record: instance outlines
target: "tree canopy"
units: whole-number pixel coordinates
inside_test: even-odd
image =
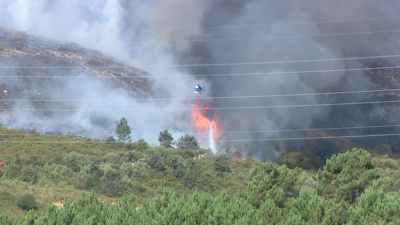
[[[118,140],[119,141],[124,142],[124,143],[132,137],[130,137],[131,131],[131,130],[126,119],[123,116],[122,118],[117,126],[116,130],[115,131],[116,136],[117,134]]]

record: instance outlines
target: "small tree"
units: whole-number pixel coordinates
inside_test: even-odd
[[[171,147],[172,145],[173,140],[174,140],[172,136],[168,131],[167,129],[162,132],[161,130],[160,133],[158,140],[160,142],[160,146],[165,147]]]
[[[177,143],[176,141],[177,148],[182,149],[187,149],[195,151],[199,150],[200,148],[199,144],[194,136],[186,135],[184,136],[180,136],[182,137],[178,138]]]
[[[116,142],[116,139],[115,141],[114,137],[111,136],[109,137],[104,141],[108,144],[111,144]]]
[[[34,196],[30,194],[25,194],[18,198],[17,199],[17,206],[22,209],[25,210],[35,209],[37,208],[37,204]]]
[[[120,141],[124,142],[131,138],[130,136],[131,132],[130,128],[127,123],[127,121],[123,116],[119,124],[118,124],[116,129],[115,132],[118,138],[119,138],[118,141]]]

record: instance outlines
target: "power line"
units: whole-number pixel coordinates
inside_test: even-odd
[[[345,69],[323,70],[298,71],[286,71],[258,73],[245,73],[211,74],[187,75],[169,75],[135,76],[121,76],[121,78],[147,78],[149,79],[161,77],[211,77],[234,76],[256,76],[267,75],[290,74],[296,74],[319,73],[332,73],[336,72],[357,71],[371,70],[392,69],[396,69],[400,68],[400,66],[388,66],[386,67],[367,67],[361,68]],[[0,76],[0,78],[88,78],[92,79],[94,77],[101,78],[105,78],[100,76],[39,76],[32,76],[18,75],[16,76]]]
[[[399,19],[400,17],[396,16],[397,17],[385,17],[363,18],[355,19],[341,20],[325,21],[305,22],[285,23],[281,23],[259,24],[249,24],[245,25],[225,26],[211,26],[189,27],[174,28],[154,29],[140,29],[143,30],[183,30],[204,29],[219,29],[224,28],[222,29],[229,28],[241,28],[258,27],[279,26],[303,25],[314,24],[335,23],[347,22],[368,21],[378,20],[395,19]]]
[[[221,140],[216,141],[219,142],[217,141],[225,142],[243,142],[264,141],[280,141],[301,140],[306,140],[327,139],[333,139],[354,138],[378,137],[393,136],[400,136],[400,133],[397,133],[393,134],[385,134],[363,135],[359,135],[339,136],[317,137],[313,137],[291,138],[278,138],[256,139],[239,139]],[[114,142],[104,142],[98,141],[86,142],[82,142],[60,141],[5,141],[1,140],[0,143],[44,143],[65,144],[99,144],[116,143]],[[198,142],[202,143],[206,142],[207,143],[210,141],[199,141]],[[194,142],[192,141],[181,141],[184,142]]]
[[[273,133],[294,132],[298,132],[319,131],[340,130],[360,129],[381,128],[387,128],[400,127],[399,123],[396,125],[383,125],[369,126],[347,127],[343,127],[323,128],[319,128],[299,129],[283,130],[251,131],[242,131],[220,132],[214,132],[214,134],[233,134],[260,133]],[[59,136],[56,134],[33,134],[26,133],[22,134],[0,134],[0,136],[41,136],[54,135]],[[90,135],[94,136],[115,135],[108,133],[98,134],[84,133],[84,135]],[[150,133],[143,133],[143,134],[139,136],[155,136],[158,134]],[[196,132],[198,133],[191,133],[191,135],[201,134],[205,134],[204,133],[200,133]]]
[[[211,97],[202,97],[180,98],[159,98],[147,99],[149,98],[141,99],[136,99],[132,98],[126,99],[71,99],[65,100],[67,99],[61,100],[29,100],[25,99],[17,100],[5,100],[8,102],[28,102],[32,101],[49,102],[71,102],[94,101],[155,101],[178,100],[196,100],[219,99],[228,99],[251,98],[260,98],[283,97],[307,96],[325,95],[348,94],[368,93],[381,92],[389,92],[400,91],[400,89],[381,89],[379,90],[371,90],[355,91],[333,92],[309,93],[285,94],[264,95],[248,96],[235,96],[227,97],[229,96]]]
[[[253,40],[262,40],[275,39],[296,38],[300,38],[321,37],[336,36],[355,35],[368,34],[385,33],[389,33],[400,32],[400,30],[384,30],[382,31],[370,31],[360,32],[338,33],[325,34],[303,35],[281,36],[254,37],[234,38],[227,38],[205,39],[195,39],[189,40],[191,39],[185,40],[186,39],[176,40],[153,40],[135,41],[138,42],[153,42],[151,43],[158,42],[176,43],[183,42],[202,42],[223,41],[232,41]]]
[[[384,101],[364,102],[360,102],[338,103],[314,104],[296,105],[286,105],[264,106],[256,106],[234,107],[219,107],[209,108],[209,110],[221,110],[244,109],[259,109],[282,108],[291,108],[310,107],[333,106],[357,105],[370,104],[377,104],[396,103],[400,103],[400,100],[393,100],[391,101]],[[168,108],[162,109],[158,108],[148,109],[128,109],[124,108],[120,109],[112,108],[108,109],[104,108],[98,109],[0,109],[3,111],[108,111],[112,110],[115,111],[119,110],[132,111],[190,111],[194,108]]]
[[[225,66],[248,65],[255,65],[274,64],[297,63],[319,62],[336,61],[351,60],[370,59],[391,58],[395,58],[400,57],[400,55],[382,55],[380,56],[376,56],[354,57],[332,58],[318,59],[298,60],[276,61],[252,62],[230,63],[203,64],[198,64],[192,65],[194,64],[166,65],[159,65],[155,66],[147,65],[140,65],[135,67],[147,67],[145,68],[152,67],[191,67],[214,66]],[[61,66],[52,67],[46,66],[0,66],[0,69],[73,69],[73,68],[77,69],[81,68],[83,69],[98,68],[131,68],[134,66]]]

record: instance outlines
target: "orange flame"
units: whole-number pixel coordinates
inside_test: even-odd
[[[248,159],[246,158],[248,157],[246,157],[242,159],[243,161]]]
[[[238,159],[237,160],[239,153],[238,153],[236,154],[235,155],[235,159],[234,157],[233,161],[237,161]]]
[[[192,124],[197,132],[201,134],[196,137],[200,140],[204,139],[208,139],[208,135],[210,130],[210,120],[211,119],[207,118],[206,114],[211,112],[206,112],[204,109],[197,105],[193,104],[192,105]],[[212,129],[213,127],[214,139],[217,140],[221,136],[224,131],[218,121],[218,116],[214,113],[211,121]]]

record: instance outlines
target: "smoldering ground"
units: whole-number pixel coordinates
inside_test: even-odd
[[[77,115],[82,114],[79,110],[92,105],[102,108],[141,109],[190,107],[189,101],[180,99],[193,95],[193,83],[198,81],[208,88],[207,96],[214,97],[224,96],[241,98],[209,100],[209,108],[302,105],[309,105],[337,101],[355,99],[359,101],[370,99],[371,95],[361,95],[331,99],[321,96],[297,96],[273,98],[244,98],[244,96],[254,96],[284,94],[299,94],[339,90],[345,84],[347,91],[372,88],[371,82],[360,83],[355,77],[369,79],[363,71],[353,72],[344,70],[364,66],[357,60],[336,60],[300,62],[287,62],[321,59],[330,59],[393,54],[390,50],[383,52],[380,43],[399,46],[392,38],[396,33],[370,33],[378,31],[395,30],[399,28],[397,15],[398,3],[390,1],[367,0],[335,1],[307,1],[229,0],[199,1],[170,0],[134,1],[117,0],[89,1],[24,1],[3,3],[0,8],[0,25],[58,40],[78,43],[86,47],[97,49],[144,70],[154,77],[152,89],[155,97],[172,98],[177,100],[144,102],[130,101],[116,101],[112,103],[85,102],[77,103]],[[225,142],[222,147],[262,160],[276,160],[287,143],[282,141],[272,142],[261,139],[288,137],[301,137],[301,133],[286,133],[273,131],[318,126],[321,122],[330,120],[333,107],[280,107],[265,109],[245,109],[215,110],[224,125],[226,131],[245,132],[224,134],[225,140],[246,140]],[[188,118],[180,111],[149,110],[144,112],[119,110],[105,113],[99,112],[102,116],[98,117],[85,113],[85,118],[77,116],[68,119],[72,127],[98,127],[99,132],[112,132],[116,124],[106,122],[100,127],[95,121],[115,121],[123,115],[136,132],[156,132],[167,129],[173,132],[176,139],[178,134],[190,132],[190,119],[179,129],[173,126],[177,118]],[[122,90],[117,93],[105,83],[92,82],[90,88],[74,85],[80,81],[70,80],[69,84],[79,90],[81,97],[102,98],[116,97],[126,97]],[[344,108],[350,116],[365,113],[361,108]],[[297,71],[321,71],[334,70],[338,72],[325,72],[305,73]],[[221,64],[232,63],[222,66],[201,66],[201,64]],[[263,64],[238,64],[252,62],[271,62]],[[166,67],[162,65],[187,65],[191,66]],[[206,77],[192,76],[205,74],[217,76]],[[243,74],[235,76],[226,76],[217,74]],[[65,123],[54,118],[51,123]],[[170,75],[183,75],[180,77],[166,77]],[[254,75],[254,73],[269,73],[265,75]],[[299,141],[293,144],[300,146],[303,142]],[[247,131],[272,131],[268,132],[251,132]],[[364,124],[377,121],[364,121]]]

